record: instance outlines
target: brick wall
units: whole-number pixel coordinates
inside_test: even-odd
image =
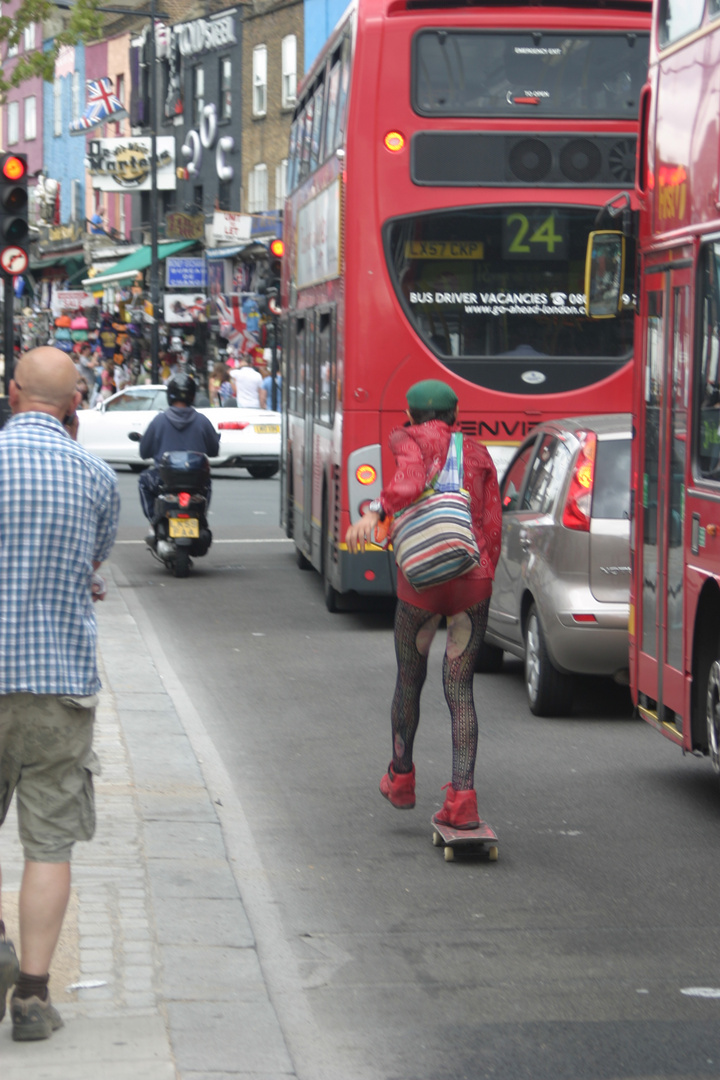
[[[268,176],[268,206],[264,209],[276,209],[276,169],[288,155],[289,134],[294,106],[282,109],[282,41],[285,36],[295,34],[297,41],[297,85],[301,81],[304,48],[303,33],[303,0],[269,3],[264,0],[256,0],[252,10],[245,9],[243,29],[243,77],[242,210],[248,210],[249,172],[258,164],[266,164]],[[267,47],[267,111],[264,117],[253,116],[253,50],[259,44]]]

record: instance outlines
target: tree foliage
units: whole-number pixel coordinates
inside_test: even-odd
[[[26,28],[33,24],[41,26],[51,18],[55,23],[62,11],[62,28],[47,42],[42,42],[39,48],[29,51],[20,51],[16,59],[6,58],[0,72],[0,100],[4,100],[8,90],[17,87],[30,78],[39,76],[48,81],[53,81],[56,57],[61,47],[98,39],[102,36],[103,16],[97,9],[101,0],[70,0],[66,7],[66,0],[56,4],[48,0],[22,0],[15,10],[0,17],[0,42],[6,42],[9,49],[18,46]],[[10,4],[3,4],[3,9],[7,9]]]

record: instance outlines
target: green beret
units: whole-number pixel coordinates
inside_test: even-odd
[[[450,386],[439,380],[422,380],[409,388],[406,397],[410,412],[418,412],[428,410],[443,412],[453,409],[457,406],[458,400],[456,393]]]

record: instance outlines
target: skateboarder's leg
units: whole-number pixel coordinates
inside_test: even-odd
[[[489,605],[489,600],[484,600],[465,611],[448,617],[447,645],[443,661],[443,684],[446,700],[450,709],[453,752],[452,787],[457,791],[471,790],[474,786],[474,772],[478,740],[478,727],[473,695],[473,679],[485,632]]]
[[[398,600],[397,604],[394,635],[397,663],[397,681],[391,709],[391,717],[393,744],[393,768],[398,774],[411,772],[413,744],[419,721],[420,694],[426,678],[428,653],[439,624],[441,616]]]

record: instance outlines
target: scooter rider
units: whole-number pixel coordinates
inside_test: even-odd
[[[220,437],[208,418],[193,407],[197,386],[191,375],[181,372],[171,378],[166,387],[168,408],[152,420],[142,437],[139,447],[141,459],[154,458],[155,464],[141,473],[139,479],[139,492],[143,513],[153,523],[155,500],[161,489],[162,484],[157,466],[165,452],[181,450],[203,452],[210,458],[217,457],[219,451]],[[207,495],[208,506],[210,501],[210,489]]]

